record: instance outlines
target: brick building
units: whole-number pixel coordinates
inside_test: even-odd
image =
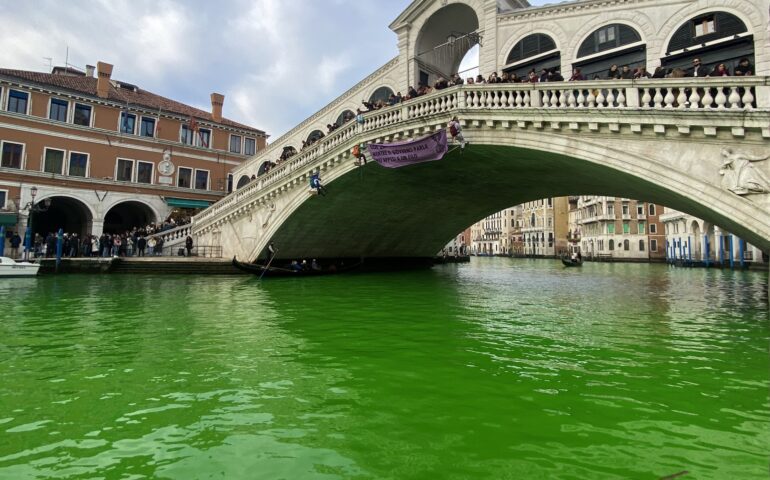
[[[210,111],[204,111],[143,90],[137,86],[112,78],[113,66],[99,61],[97,68],[88,66],[84,72],[71,68],[55,67],[51,73],[0,69],[0,224],[8,231],[25,231],[31,215],[33,232],[43,234],[60,228],[80,235],[123,231],[132,227],[161,222],[173,213],[184,216],[217,200],[233,189],[230,171],[266,145],[266,132],[222,118],[223,95],[212,93]]]

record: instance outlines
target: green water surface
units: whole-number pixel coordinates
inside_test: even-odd
[[[474,259],[471,264],[439,267],[427,271],[259,281],[251,277],[66,276],[0,280],[0,479],[500,479],[653,479],[688,471],[678,479],[767,479],[770,430],[767,273],[668,268],[661,265],[587,264],[581,269],[565,269],[555,260]]]

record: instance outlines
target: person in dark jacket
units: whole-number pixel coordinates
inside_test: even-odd
[[[187,236],[185,243],[186,254],[187,258],[191,256],[191,251],[193,248],[193,240],[191,236]]]

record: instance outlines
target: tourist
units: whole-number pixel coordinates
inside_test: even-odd
[[[10,251],[11,258],[15,259],[19,258],[19,253],[18,251],[22,241],[21,237],[17,233],[13,233],[12,237],[11,235],[10,246],[11,246]]]
[[[582,73],[580,68],[575,68],[571,77],[568,81],[582,81],[586,79]]]
[[[696,57],[692,61],[693,66],[688,73],[687,77],[709,77],[709,71],[706,67],[701,64],[701,59]]]
[[[188,235],[186,238],[185,242],[186,256],[189,257],[191,256],[191,251],[193,248],[193,241],[192,237]]]
[[[734,76],[754,76],[754,69],[750,62],[748,58],[741,58],[738,66],[734,70]]]
[[[617,64],[612,64],[609,70],[607,75],[607,79],[620,79],[621,73],[619,69]]]
[[[143,236],[139,236],[137,240],[137,244],[138,256],[144,257],[145,255],[145,250],[147,246],[147,241],[145,237]]]
[[[711,76],[716,77],[730,76],[730,74],[729,70],[724,63],[721,63],[716,66],[714,70],[712,71]]]
[[[363,146],[359,144],[356,144],[351,151],[351,154],[357,159],[353,162],[357,166],[361,166],[366,165],[367,162],[366,157],[363,151]]]
[[[646,67],[642,66],[643,67],[639,67],[634,76],[635,79],[647,79],[652,78],[652,75],[647,72]]]
[[[667,73],[665,68],[661,66],[657,66],[652,76],[652,78],[665,78]]]
[[[276,250],[273,242],[272,241],[268,244],[267,248],[270,261],[275,256]]]
[[[321,267],[320,266],[317,262],[316,259],[312,259],[311,266],[311,270],[316,271],[321,271]]]
[[[155,249],[157,242],[156,238],[153,236],[147,241],[148,255],[151,256],[155,255]]]
[[[462,132],[462,128],[457,116],[455,116],[449,121],[448,126],[449,132],[452,138],[453,144],[455,140],[460,143],[461,151],[464,150],[467,143],[464,138]]]

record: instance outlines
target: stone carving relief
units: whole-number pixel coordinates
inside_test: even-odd
[[[276,209],[275,203],[271,202],[269,206],[265,207],[267,208],[267,212],[265,218],[265,219],[262,225],[262,228],[267,228],[267,227],[272,216]]]
[[[766,193],[770,192],[770,182],[767,177],[753,162],[759,162],[769,159],[770,155],[758,156],[750,155],[731,148],[724,148],[721,152],[723,159],[719,172],[722,177],[722,186],[728,190],[738,195],[743,195],[759,193]]]

